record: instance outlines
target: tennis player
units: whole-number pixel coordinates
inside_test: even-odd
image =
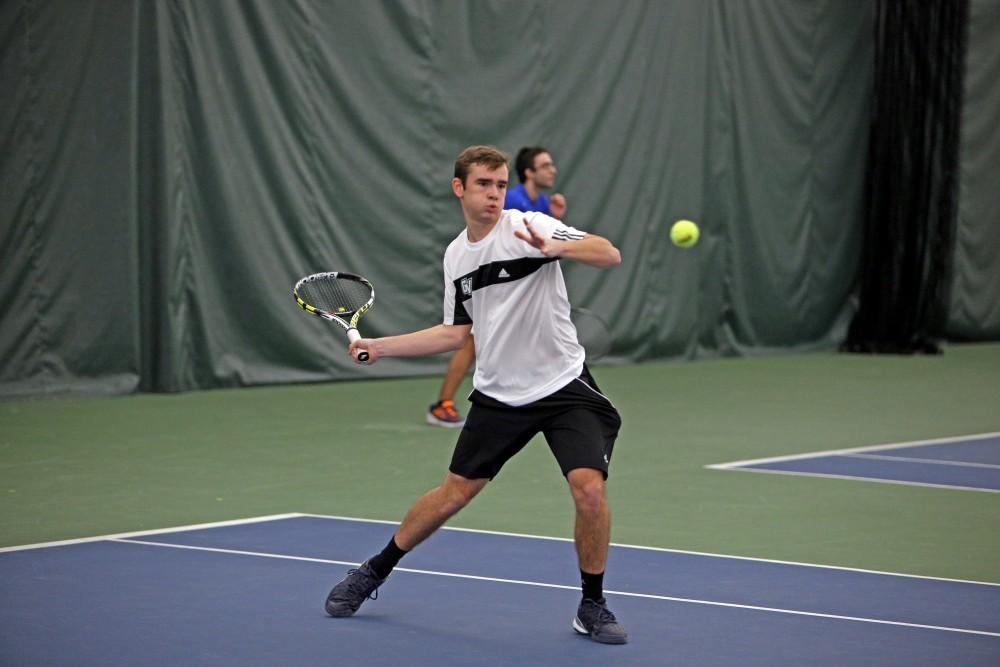
[[[539,146],[525,146],[520,149],[515,160],[515,169],[521,185],[507,189],[503,209],[514,209],[527,213],[535,210],[563,221],[567,205],[565,196],[556,192],[550,198],[542,190],[554,188],[557,167],[546,148]],[[464,422],[454,403],[454,395],[475,360],[474,340],[471,336],[462,347],[454,353],[449,361],[440,389],[438,400],[429,406],[426,419],[429,424],[452,428],[461,428]]]
[[[508,182],[508,156],[492,146],[472,146],[459,154],[451,187],[461,206],[467,228],[445,249],[443,324],[409,334],[354,341],[347,350],[354,358],[365,349],[372,364],[384,357],[434,354],[461,348],[474,322],[477,363],[470,409],[443,483],[416,500],[385,549],[352,571],[330,592],[324,608],[333,617],[351,616],[380,587],[400,560],[472,500],[500,470],[537,433],[543,434],[569,485],[576,509],[575,542],[582,582],[582,596],[572,628],[600,643],[621,644],[627,642],[627,634],[608,607],[602,589],[610,535],[610,514],[604,490],[609,463],[621,422],[618,412],[599,389],[584,364],[585,352],[577,340],[559,260],[575,260],[598,268],[619,265],[621,253],[605,238],[580,231],[546,215],[502,209]]]

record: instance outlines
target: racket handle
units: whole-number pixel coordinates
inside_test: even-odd
[[[348,338],[351,343],[361,339],[361,336],[356,328],[349,328],[347,331]],[[368,361],[369,356],[367,351],[358,351],[357,358],[360,362],[365,363]]]

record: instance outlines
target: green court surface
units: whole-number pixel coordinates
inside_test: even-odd
[[[737,460],[1000,431],[1000,344],[952,345],[940,356],[862,356],[831,353],[598,367],[593,374],[623,415],[624,426],[615,451],[609,484],[615,542],[1000,583],[1000,494],[884,483],[712,470],[705,465]],[[111,398],[0,402],[0,545],[8,546],[288,512],[399,520],[412,501],[443,477],[457,432],[424,425],[424,410],[437,393],[438,376]],[[541,439],[536,439],[449,525],[552,536],[572,536],[572,503],[555,463]]]

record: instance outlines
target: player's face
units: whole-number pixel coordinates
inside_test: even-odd
[[[493,224],[497,222],[502,211],[508,183],[508,169],[506,165],[494,169],[478,164],[473,164],[464,182],[456,178],[452,181],[453,191],[460,200],[466,219],[485,224]]]
[[[543,189],[548,189],[554,187],[555,178],[558,171],[549,153],[540,153],[534,157],[533,166],[531,173],[531,177],[536,187]]]

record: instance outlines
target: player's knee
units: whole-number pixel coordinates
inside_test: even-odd
[[[571,489],[578,512],[595,515],[600,513],[605,501],[605,487],[603,477],[599,470],[573,470],[568,477]]]
[[[456,513],[468,504],[478,493],[485,486],[486,480],[470,480],[454,475],[450,474],[442,486],[445,496],[446,511],[450,514]]]
[[[467,505],[471,500],[473,496],[453,491],[446,495],[445,507],[444,507],[446,514],[451,515],[455,514]]]

